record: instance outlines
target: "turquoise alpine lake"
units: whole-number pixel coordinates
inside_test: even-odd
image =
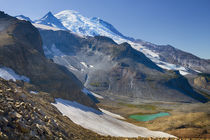
[[[153,120],[157,118],[165,116],[169,116],[170,114],[169,113],[161,112],[159,113],[154,114],[142,115],[130,115],[129,118],[139,121],[148,121]]]

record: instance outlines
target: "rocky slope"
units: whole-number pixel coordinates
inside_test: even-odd
[[[170,63],[183,66],[188,68],[191,69],[199,71],[206,73],[210,73],[210,62],[208,60],[202,59],[194,55],[183,51],[175,48],[169,45],[156,45],[149,43],[143,43],[141,42],[142,45],[155,52],[158,53],[162,60],[167,62]]]
[[[49,94],[45,92],[40,91],[36,93],[34,92],[30,92],[30,87],[33,85],[19,81],[14,82],[12,81],[7,81],[1,78],[0,79],[0,139],[6,139],[29,140],[33,139],[37,140],[46,139],[52,140],[56,139],[71,140],[129,140],[162,139],[166,138],[140,138],[142,137],[134,138],[128,138],[105,136],[100,135],[93,132],[73,123],[68,117],[62,115],[51,103],[55,102],[53,97]],[[171,140],[176,139],[174,138],[170,138]]]
[[[59,31],[45,30],[39,29],[43,40],[43,46],[45,54],[48,58],[53,59],[54,62],[65,66],[79,78],[84,84],[88,88],[93,91],[104,95],[117,97],[132,101],[149,100],[177,101],[184,102],[191,102],[197,100],[204,102],[208,101],[203,96],[195,92],[189,84],[188,81],[177,72],[164,70],[159,67],[142,53],[134,49],[127,43],[118,44],[108,37],[99,36],[82,38],[67,31]]]
[[[47,93],[41,92],[34,94],[29,93],[28,88],[30,85],[26,83],[20,81],[14,82],[5,80],[0,78],[0,139],[19,139],[23,140],[34,139],[38,140],[41,139],[66,139],[64,140],[87,139],[122,139],[120,138],[113,138],[109,137],[101,136],[91,131],[85,129],[74,123],[69,119],[61,114],[51,103],[54,102],[54,98]]]
[[[71,100],[75,100],[85,105],[90,106],[97,108],[90,98],[81,92],[81,90],[83,87],[82,83],[70,72],[64,67],[56,64],[45,58],[44,53],[42,46],[42,40],[40,36],[39,31],[29,22],[22,20],[18,20],[5,14],[0,11],[0,65],[13,69],[16,73],[22,75],[26,76],[30,79],[30,83],[34,84],[37,89],[51,93],[54,97],[58,97],[65,98]]]

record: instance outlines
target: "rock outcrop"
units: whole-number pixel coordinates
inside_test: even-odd
[[[210,83],[209,78],[208,78],[204,76],[200,76],[194,79],[194,83],[195,85],[208,90],[210,91]]]

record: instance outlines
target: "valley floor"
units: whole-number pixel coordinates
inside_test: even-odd
[[[202,103],[185,103],[163,102],[144,102],[140,104],[136,104],[126,103],[124,101],[120,100],[112,100],[105,98],[106,99],[101,99],[99,104],[98,105],[99,107],[120,115],[125,118],[126,118],[126,121],[132,123],[136,125],[145,127],[151,130],[153,130],[165,132],[172,135],[183,138],[210,138],[210,104],[209,102],[204,104]],[[158,113],[161,112],[166,112],[170,113],[170,116],[166,116],[154,119],[155,120],[145,121],[137,121],[130,118],[128,117],[131,115],[136,115],[153,114]]]
[[[0,139],[48,139],[52,138],[59,139],[59,138],[64,139],[93,140],[138,140],[167,139],[165,138],[132,138],[104,136],[95,133],[78,125],[73,122],[67,117],[62,115],[51,103],[56,101],[47,93],[41,92],[30,92],[31,85],[26,83],[7,81],[0,78]],[[198,104],[190,105],[193,107],[188,107],[187,105],[165,104],[159,104],[155,103],[151,104],[133,105],[120,102],[114,102],[106,99],[102,99],[98,106],[103,109],[104,112],[110,115],[119,119],[126,119],[127,121],[140,126],[146,127],[152,130],[157,130],[166,132],[180,137],[184,136],[189,137],[205,137],[209,138],[209,112],[208,108],[209,104]],[[133,114],[140,113],[152,113],[160,111],[170,112],[172,115],[169,117],[165,117],[154,120],[154,121],[141,123],[128,119],[128,115]],[[178,112],[182,112],[184,111],[187,113],[180,116],[179,117]],[[186,127],[180,127],[181,124]],[[172,140],[178,138],[171,138]],[[164,108],[170,108],[167,110]],[[198,111],[203,113],[197,113]]]

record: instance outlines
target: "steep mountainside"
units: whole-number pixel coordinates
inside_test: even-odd
[[[191,87],[186,79],[177,72],[164,70],[159,67],[142,53],[134,49],[127,43],[117,44],[111,39],[106,37],[100,36],[82,38],[76,35],[66,31],[59,31],[45,30],[39,29],[42,37],[45,55],[49,58],[53,59],[54,62],[65,66],[81,80],[87,88],[104,95],[121,97],[136,101],[140,101],[141,99],[169,101],[191,102],[192,101],[198,100],[206,103],[207,99],[195,92]]]
[[[32,23],[22,20],[18,20],[5,14],[2,12],[0,12],[0,28],[1,26],[0,33],[0,66],[4,66],[10,68],[20,75],[24,75],[30,79],[30,83],[36,85],[37,89],[51,93],[55,97],[59,97],[77,101],[84,105],[91,106],[97,108],[90,98],[85,95],[81,91],[83,87],[82,83],[70,72],[64,67],[56,64],[45,58],[44,53],[42,46],[42,41],[39,32],[35,27],[30,24]]]
[[[210,62],[208,60],[202,59],[194,55],[180,50],[173,47],[169,45],[156,45],[149,43],[143,43],[142,45],[155,52],[159,54],[160,58],[164,61],[174,64],[179,65],[195,70],[200,71],[206,73],[210,73]]]
[[[109,140],[123,140],[126,138],[121,138],[102,136],[91,131],[83,128],[80,126],[74,123],[67,117],[62,115],[51,103],[54,102],[54,98],[50,96],[50,94],[44,92],[40,92],[36,94],[31,94],[28,90],[28,85],[23,85],[20,81],[14,82],[5,80],[0,78],[0,139],[6,139],[27,140],[32,139],[41,140],[45,139],[54,140],[54,139],[73,140],[77,139],[84,140],[90,140],[88,139],[94,140],[98,139]],[[137,138],[133,138],[132,140],[137,140]]]
[[[54,15],[50,12],[40,19],[35,21],[37,23],[50,26],[59,28],[65,30],[69,30],[80,35],[85,36],[106,36],[111,38],[118,43],[128,42],[131,46],[137,50],[142,52],[154,62],[159,66],[164,69],[173,70],[177,70],[183,75],[192,74],[196,74],[200,72],[198,71],[209,73],[210,69],[210,65],[209,61],[205,60],[183,51],[174,48],[168,45],[156,45],[139,39],[135,39],[131,37],[128,37],[119,32],[114,26],[107,22],[97,17],[89,18],[82,15],[78,12],[71,10],[64,10]],[[23,19],[28,20],[28,17]]]

